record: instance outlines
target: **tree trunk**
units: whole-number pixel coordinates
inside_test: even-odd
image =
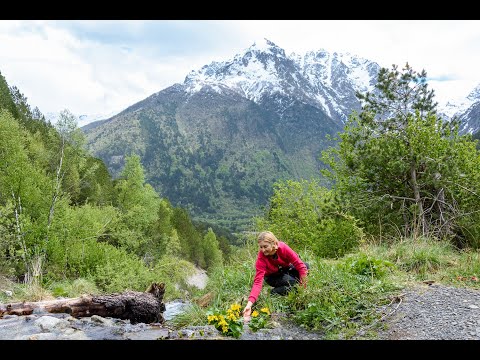
[[[418,236],[418,227],[422,228],[421,229],[421,235],[426,235],[427,232],[423,204],[421,199],[419,186],[417,180],[416,165],[414,161],[412,161],[410,167],[410,181],[412,189],[414,193],[415,202],[417,206],[418,210],[418,226],[414,228],[415,234],[413,235]]]
[[[67,313],[76,318],[87,317],[94,315],[105,317],[111,317],[130,320],[132,324],[141,323],[164,323],[163,313],[165,310],[165,306],[163,302],[165,287],[164,283],[154,283],[144,292],[125,291],[127,292],[105,295],[85,295],[79,298],[62,299],[36,302],[23,302],[7,304],[0,304],[0,319],[6,314],[11,315],[29,315],[34,312],[63,313]]]

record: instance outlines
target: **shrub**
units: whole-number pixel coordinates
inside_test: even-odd
[[[363,234],[362,230],[357,226],[354,218],[350,216],[342,214],[337,215],[323,220],[320,226],[321,230],[318,231],[319,235],[317,240],[312,245],[312,249],[317,256],[328,258],[336,258],[344,256],[347,253],[357,248],[362,238]]]
[[[359,253],[352,256],[348,257],[344,263],[344,268],[349,272],[358,275],[366,276],[374,278],[381,278],[386,275],[388,270],[394,266],[390,261],[388,261],[369,256],[363,253]]]

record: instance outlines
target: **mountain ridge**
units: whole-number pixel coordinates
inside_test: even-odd
[[[139,154],[146,172],[146,179],[161,195],[166,197],[176,206],[180,206],[190,211],[192,218],[231,228],[235,231],[244,230],[249,226],[252,218],[266,209],[273,185],[277,180],[296,179],[310,179],[318,176],[323,165],[320,160],[321,151],[334,143],[330,138],[341,131],[350,113],[362,109],[355,92],[375,91],[376,76],[380,66],[376,63],[350,54],[330,53],[322,50],[290,55],[266,38],[226,61],[215,61],[187,74],[183,83],[176,83],[134,104],[108,119],[92,123],[82,128],[86,134],[88,150],[104,161],[114,177],[119,176],[126,156],[133,153]],[[478,94],[472,93],[472,105]]]

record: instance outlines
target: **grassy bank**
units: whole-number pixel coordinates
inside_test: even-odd
[[[390,244],[364,243],[357,252],[347,254],[335,260],[316,258],[307,250],[299,251],[301,257],[311,265],[307,289],[299,288],[285,297],[271,296],[269,292],[270,287],[264,285],[262,292],[254,308],[259,310],[267,306],[272,313],[283,313],[288,315],[293,322],[309,330],[325,332],[326,339],[351,338],[361,329],[365,329],[378,320],[381,315],[377,310],[380,306],[388,304],[407,287],[426,281],[434,281],[442,284],[459,287],[480,288],[480,253],[472,251],[459,251],[446,242],[422,238],[418,239],[406,239]],[[207,288],[192,295],[192,299],[210,298],[208,304],[196,305],[188,312],[178,316],[175,320],[178,327],[190,325],[203,325],[207,323],[207,312],[220,312],[234,304],[245,305],[254,276],[254,263],[257,251],[256,244],[252,242],[236,252],[231,263],[211,273]],[[372,330],[366,335],[374,338],[376,331]]]
[[[446,242],[423,238],[378,244],[372,242],[363,244],[358,251],[333,260],[314,257],[307,249],[299,250],[300,256],[311,265],[307,289],[300,288],[284,297],[273,296],[269,294],[270,287],[265,285],[254,309],[259,311],[266,307],[272,313],[286,314],[296,324],[309,330],[324,332],[327,339],[352,338],[360,329],[364,329],[378,320],[381,315],[377,310],[380,306],[389,304],[405,288],[423,281],[434,281],[442,284],[459,287],[480,288],[480,251],[461,251]],[[245,306],[255,272],[254,264],[257,253],[257,244],[251,239],[246,241],[245,246],[237,248],[228,263],[211,271],[206,288],[184,287],[182,291],[167,288],[166,300],[180,296],[194,304],[190,310],[176,317],[172,326],[179,328],[185,326],[208,325],[208,314],[219,313],[235,304]],[[98,291],[94,284],[84,279],[78,279],[72,282],[43,287],[14,283],[3,278],[0,282],[0,303],[25,300],[32,301],[57,297],[59,287],[67,297],[74,297],[86,293],[94,293]],[[375,338],[374,326],[366,336]],[[178,279],[185,278],[179,273]],[[189,268],[185,276],[191,273]],[[267,320],[266,327],[270,326]]]

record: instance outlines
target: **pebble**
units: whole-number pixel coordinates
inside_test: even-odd
[[[402,302],[392,315],[385,318],[386,330],[381,330],[378,334],[378,339],[399,339],[432,340],[440,339],[451,340],[480,340],[480,329],[477,324],[480,324],[480,308],[476,304],[480,304],[480,290],[476,289],[458,288],[437,284],[427,286],[420,285],[406,291]],[[399,303],[390,305],[390,309],[381,309],[390,313]],[[434,307],[440,303],[442,306]]]
[[[480,340],[480,307],[474,304],[480,304],[480,290],[451,287],[437,284],[426,286],[422,285],[402,290],[403,295],[401,303],[393,303],[388,307],[380,308],[378,313],[390,315],[382,317],[378,327],[372,327],[371,331],[377,331],[375,339],[390,340]],[[0,340],[175,340],[195,339],[234,340],[223,336],[211,325],[203,326],[188,326],[179,330],[173,330],[168,327],[168,321],[163,326],[159,324],[132,324],[127,320],[94,316],[77,319],[67,314],[47,314],[43,313],[25,316],[7,315],[0,319]],[[280,314],[276,314],[275,327],[271,329],[262,329],[254,333],[247,327],[238,340],[324,340],[324,335],[320,332],[311,332],[293,324]],[[176,311],[181,311],[187,303],[173,303],[166,306],[165,318],[171,319]],[[361,339],[362,333],[355,338]],[[368,339],[372,339],[369,331]]]

